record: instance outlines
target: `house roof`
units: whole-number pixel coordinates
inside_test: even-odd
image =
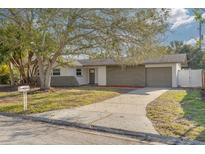
[[[95,66],[110,65],[117,65],[117,62],[112,59],[95,59],[93,60],[89,59],[85,59],[83,60],[78,60],[78,62],[82,64],[84,66]]]
[[[171,55],[165,55],[158,58],[149,59],[144,61],[144,64],[154,64],[169,63],[179,63],[186,64],[187,60],[186,54],[175,54]]]
[[[154,58],[146,60],[142,63],[140,64],[154,64],[171,63],[179,63],[186,64],[187,59],[186,54],[174,54],[172,55],[165,55],[159,58]],[[82,59],[84,60],[79,60],[75,63],[79,66],[95,66],[112,65],[120,65],[120,63],[112,59]]]

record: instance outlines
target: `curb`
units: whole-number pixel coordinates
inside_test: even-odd
[[[171,145],[205,145],[205,142],[198,141],[194,140],[190,140],[182,138],[169,137],[157,135],[158,134],[153,134],[138,132],[125,130],[121,129],[105,127],[101,126],[91,125],[83,124],[81,123],[71,122],[60,120],[51,119],[47,118],[37,117],[26,115],[22,115],[14,113],[0,112],[0,115],[5,116],[19,118],[26,120],[36,121],[40,122],[44,122],[50,124],[63,126],[67,126],[77,128],[95,131],[113,134],[126,136],[139,139],[144,141],[157,142],[166,144]]]

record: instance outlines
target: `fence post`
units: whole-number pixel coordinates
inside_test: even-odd
[[[188,72],[189,76],[189,87],[191,87],[191,70],[190,68]]]
[[[203,69],[202,72],[202,89],[205,89],[205,71]]]

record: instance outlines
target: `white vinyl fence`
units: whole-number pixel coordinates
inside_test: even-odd
[[[188,69],[186,70],[179,70],[178,75],[178,86],[181,87],[202,87],[202,69],[192,70],[193,69]]]

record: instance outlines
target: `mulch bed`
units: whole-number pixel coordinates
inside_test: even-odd
[[[18,87],[16,86],[0,86],[0,92],[10,92],[17,91]]]

